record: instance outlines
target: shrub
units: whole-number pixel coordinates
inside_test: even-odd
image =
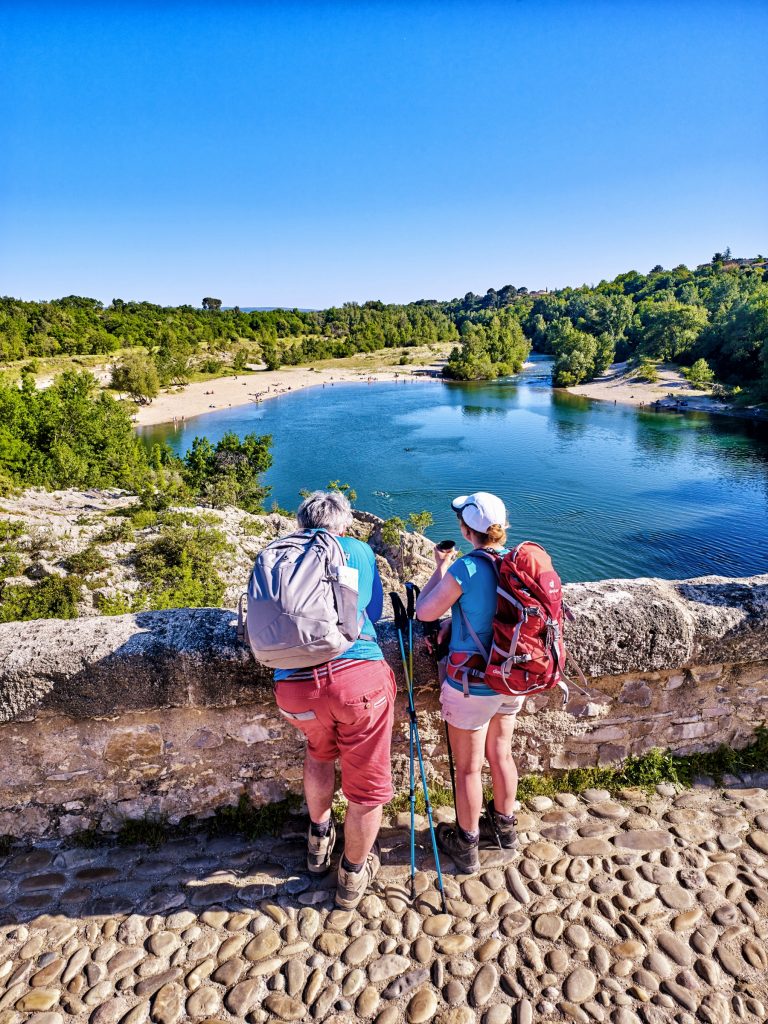
[[[132,513],[130,519],[134,530],[141,530],[156,526],[158,522],[158,512],[152,509],[148,509],[140,506],[136,511]]]
[[[78,617],[78,602],[83,581],[78,577],[73,575],[62,579],[57,576],[47,578],[32,586],[21,585],[3,586],[0,590],[0,622],[53,618],[68,619]]]
[[[122,518],[106,524],[103,530],[94,538],[97,542],[102,543],[127,542],[132,540],[134,536],[134,526],[129,518]]]
[[[108,596],[101,594],[94,595],[94,604],[101,614],[109,616],[128,614],[133,611],[133,603],[129,595],[119,593],[112,596]]]
[[[109,565],[109,561],[99,549],[92,545],[83,550],[66,557],[65,566],[69,571],[82,576],[86,576],[103,571]]]
[[[691,367],[682,369],[683,376],[694,386],[703,389],[712,384],[715,375],[704,358],[700,358],[694,362]]]
[[[196,437],[184,460],[184,479],[191,492],[198,498],[216,507],[232,504],[251,512],[263,512],[263,501],[269,490],[260,483],[260,474],[271,467],[271,436],[250,434],[241,439],[234,432],[228,432],[214,445],[206,438]]]
[[[177,521],[163,526],[160,535],[137,545],[133,558],[137,573],[145,588],[149,608],[156,609],[179,607],[219,607],[224,593],[224,582],[215,568],[221,556],[231,550],[222,532],[198,523],[183,525]]]
[[[637,380],[649,383],[656,383],[659,379],[658,366],[655,360],[649,358],[643,357],[640,361],[634,375]]]
[[[156,366],[153,360],[146,353],[132,352],[126,355],[121,362],[113,368],[111,378],[111,387],[119,392],[126,393],[140,404],[149,404],[159,392],[160,383]]]
[[[0,520],[0,581],[12,576],[19,575],[23,567],[23,562],[17,542],[23,531],[23,525],[17,521],[7,520]]]

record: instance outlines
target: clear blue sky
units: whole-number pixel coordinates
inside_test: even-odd
[[[20,2],[0,5],[0,293],[33,299],[71,294],[196,304],[207,294],[227,304],[320,307],[348,300],[446,298],[511,283],[536,288],[595,282],[626,270],[702,262],[729,245],[736,256],[768,251],[768,82],[765,76],[768,6],[763,0],[567,2],[248,3]]]

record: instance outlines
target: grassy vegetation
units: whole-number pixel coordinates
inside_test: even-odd
[[[450,787],[439,785],[434,782],[428,786],[431,805],[433,809],[446,806],[453,806],[453,795]],[[385,806],[384,813],[393,815],[410,809],[410,793],[404,791],[396,794],[392,800]],[[415,796],[415,804],[416,814],[426,814],[426,805],[422,788],[419,783]]]
[[[755,742],[739,752],[723,745],[713,752],[678,756],[656,748],[615,766],[575,769],[552,775],[527,775],[520,780],[518,795],[521,802],[540,795],[552,796],[564,792],[578,794],[589,788],[602,788],[615,795],[626,789],[636,789],[650,793],[660,783],[670,783],[681,789],[688,787],[699,777],[709,777],[721,785],[726,775],[768,770],[768,726],[762,725],[757,730]],[[278,835],[291,817],[302,805],[302,797],[291,793],[284,800],[256,807],[244,793],[236,804],[216,809],[213,818],[200,823],[210,837],[236,834],[252,839],[265,835]],[[172,838],[189,833],[196,823],[191,816],[172,827],[165,816],[148,815],[144,818],[125,820],[115,839],[121,845],[146,845],[154,850]],[[71,837],[72,844],[91,848],[110,841],[109,836],[94,829],[88,829]],[[428,788],[433,809],[454,805],[450,787],[433,782]],[[384,809],[385,815],[393,816],[410,808],[409,793],[400,791]],[[343,823],[346,811],[346,800],[334,801],[332,812],[337,823]],[[0,835],[0,856],[6,855],[13,844],[13,837]],[[416,794],[416,812],[423,815],[427,811],[420,785]],[[488,799],[492,794],[489,787],[485,794]]]
[[[553,795],[559,792],[580,793],[589,788],[602,788],[614,794],[625,788],[637,788],[647,791],[662,783],[670,783],[679,787],[690,787],[696,777],[709,777],[721,785],[724,776],[768,770],[768,729],[765,724],[758,727],[755,742],[741,751],[722,745],[715,751],[680,756],[655,748],[640,756],[630,756],[617,766],[579,768],[552,775],[529,775],[521,778],[518,793],[521,801],[536,795]]]
[[[145,845],[151,849],[156,850],[171,837],[171,829],[166,816],[162,815],[155,816],[149,815],[140,819],[126,819],[122,824],[117,834],[117,843],[124,846]]]
[[[253,839],[266,834],[276,835],[280,833],[289,818],[302,804],[302,800],[297,794],[289,794],[284,800],[255,807],[246,794],[241,794],[237,804],[216,809],[214,816],[208,826],[208,833],[212,836],[239,834],[248,839]]]
[[[697,777],[710,777],[720,786],[725,776],[768,770],[768,726],[758,726],[755,742],[743,750],[735,750],[724,745],[712,752],[678,756],[655,747],[642,755],[629,757],[620,764],[613,766],[577,768],[553,774],[534,774],[521,777],[518,789],[518,798],[522,803],[535,796],[543,795],[552,797],[559,793],[579,794],[590,788],[604,789],[614,795],[625,789],[636,788],[650,793],[660,783],[670,783],[682,789],[691,786]],[[433,783],[428,787],[433,808],[453,805],[451,788]],[[385,808],[385,813],[393,814],[410,809],[409,793],[400,791]],[[416,813],[424,814],[426,810],[423,794],[419,785],[416,795]],[[492,797],[492,790],[488,786],[485,797]]]

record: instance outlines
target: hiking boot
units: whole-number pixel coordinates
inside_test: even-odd
[[[331,817],[329,832],[324,836],[316,836],[312,834],[311,825],[308,833],[307,846],[307,868],[310,874],[321,876],[325,874],[330,870],[332,853],[336,840],[336,831],[334,822]]]
[[[459,873],[472,874],[480,870],[479,849],[479,840],[472,842],[467,842],[457,828],[441,822],[436,829],[436,838],[439,849],[452,859]]]
[[[381,866],[378,842],[376,842],[359,872],[348,871],[343,866],[343,861],[339,866],[335,901],[337,907],[347,910],[352,910],[358,905],[371,882],[378,872]]]
[[[496,810],[493,799],[488,801],[486,814],[481,821],[481,832],[490,838],[494,844],[506,850],[515,849],[518,845],[518,839],[516,831],[517,818],[513,815],[509,817],[500,815]]]

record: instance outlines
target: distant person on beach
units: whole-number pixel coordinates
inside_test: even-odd
[[[344,848],[338,870],[336,904],[345,910],[356,907],[381,866],[377,841],[384,806],[393,796],[390,753],[396,689],[395,679],[379,647],[374,626],[383,611],[383,590],[372,549],[362,541],[345,535],[353,519],[348,499],[342,493],[316,491],[307,497],[296,512],[300,531],[324,531],[336,538],[344,551],[347,567],[356,573],[359,637],[341,656],[308,669],[275,669],[275,696],[278,707],[289,723],[305,735],[307,743],[304,765],[304,791],[310,818],[307,859],[308,872],[319,877],[330,869],[336,834],[331,807],[336,784],[335,761],[340,761],[342,791],[349,802],[344,827]]]
[[[439,640],[443,641],[450,635],[446,678],[442,681],[440,698],[442,717],[446,721],[455,763],[456,787],[456,825],[438,824],[437,837],[439,848],[453,860],[460,872],[472,873],[479,870],[480,817],[483,804],[482,769],[485,758],[490,764],[494,795],[488,806],[494,830],[505,849],[517,845],[514,813],[518,776],[510,745],[517,717],[525,698],[498,693],[482,682],[460,680],[462,667],[485,668],[481,645],[490,651],[493,620],[497,602],[497,575],[487,556],[469,554],[453,561],[455,549],[446,551],[436,546],[434,553],[436,568],[417,600],[416,615],[422,621],[437,621],[450,610],[452,618],[441,625]],[[505,553],[507,513],[502,499],[485,491],[456,498],[452,503],[462,535],[475,552]]]

